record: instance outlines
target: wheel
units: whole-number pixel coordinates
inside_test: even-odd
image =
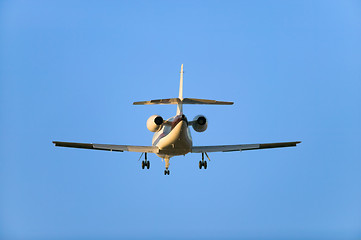
[[[167,170],[164,170],[164,175],[167,175]]]
[[[207,161],[204,161],[204,165],[203,163],[204,166],[204,169],[207,169]]]
[[[202,163],[203,162],[199,161],[199,169],[203,168],[202,167]]]
[[[142,161],[142,168],[143,170],[145,166],[145,162],[143,161]]]
[[[148,170],[150,167],[150,162],[148,160],[146,165],[147,167]]]
[[[167,175],[171,174],[170,173],[170,170],[167,170]]]

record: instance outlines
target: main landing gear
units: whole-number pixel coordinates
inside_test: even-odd
[[[199,169],[202,169],[203,166],[205,170],[206,168],[207,170],[207,161],[199,161]]]
[[[146,160],[142,161],[142,169],[144,169],[146,167],[148,170],[150,167],[150,163],[147,159],[147,153],[145,153],[145,159]]]
[[[169,175],[170,173],[171,172],[167,169],[165,170],[164,171],[164,175]]]
[[[199,169],[202,169],[203,166],[205,170],[206,168],[207,170],[207,161],[204,160],[204,154],[202,151],[202,159],[203,160],[199,161]],[[208,155],[206,154],[208,158],[209,159]]]

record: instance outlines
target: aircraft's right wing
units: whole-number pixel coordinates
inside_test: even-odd
[[[123,145],[119,145],[101,144],[85,143],[65,142],[53,141],[54,145],[60,147],[80,148],[87,149],[99,150],[112,151],[124,152],[122,151],[136,152],[157,153],[159,153],[159,151],[158,147],[154,146],[143,146]]]
[[[241,151],[250,150],[265,149],[272,148],[291,147],[295,146],[299,143],[301,143],[301,141],[297,141],[295,142],[289,142],[271,143],[251,144],[231,145],[227,145],[207,146],[194,146],[191,151],[192,153],[213,152],[220,152]]]

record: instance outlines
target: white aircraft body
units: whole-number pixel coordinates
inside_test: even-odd
[[[199,168],[207,169],[207,161],[204,160],[204,153],[209,160],[208,152],[223,152],[240,151],[261,149],[287,147],[295,146],[301,141],[289,142],[250,144],[228,145],[204,146],[193,146],[190,130],[191,125],[196,132],[204,132],[207,128],[207,119],[202,115],[196,116],[192,121],[188,121],[186,117],[183,113],[183,104],[198,104],[221,105],[232,105],[234,102],[229,102],[203,99],[187,98],[183,98],[183,63],[181,67],[180,77],[179,98],[162,99],[138,102],[134,102],[133,105],[175,104],[177,105],[177,113],[175,116],[165,120],[160,116],[156,115],[151,116],[147,121],[147,127],[151,132],[155,132],[152,142],[152,146],[113,145],[107,144],[82,143],[53,141],[55,146],[101,150],[124,152],[122,151],[140,152],[145,155],[145,159],[142,163],[142,168],[150,169],[150,163],[147,159],[147,153],[154,153],[165,161],[165,169],[164,174],[169,175],[169,159],[174,156],[185,155],[189,153],[201,153],[202,159],[199,163]]]

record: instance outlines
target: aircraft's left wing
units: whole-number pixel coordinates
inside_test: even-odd
[[[117,151],[121,152],[125,151],[134,152],[140,152],[155,153],[159,153],[159,151],[158,147],[154,146],[141,146],[123,145],[119,145],[101,144],[85,143],[65,142],[54,141],[52,142],[56,145],[55,146],[63,147],[78,148],[89,149],[98,150],[113,151]]]
[[[295,146],[299,143],[301,143],[301,141],[297,141],[295,142],[289,142],[271,143],[251,144],[231,145],[227,145],[207,146],[194,146],[191,151],[192,153],[213,152],[220,152],[241,151],[250,150],[265,149],[272,148],[291,147]]]

